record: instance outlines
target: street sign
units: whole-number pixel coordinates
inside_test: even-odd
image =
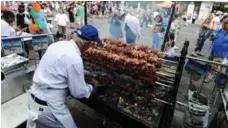
[[[22,42],[21,38],[16,38],[12,39],[2,39],[1,42],[2,46],[2,50],[3,50],[5,55],[9,55],[13,53],[15,53],[19,54],[23,53]]]
[[[48,39],[46,35],[44,36],[39,36],[33,37],[33,39],[32,43],[35,51],[45,49],[47,49],[48,45]]]

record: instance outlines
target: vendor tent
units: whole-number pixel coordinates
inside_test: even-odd
[[[171,8],[173,3],[174,2],[169,1],[166,1],[156,4],[156,7],[167,8]]]
[[[156,4],[156,7],[165,8],[171,8],[173,3],[174,2],[169,1],[166,1]],[[183,6],[181,4],[177,4],[176,7],[177,8],[181,8]]]

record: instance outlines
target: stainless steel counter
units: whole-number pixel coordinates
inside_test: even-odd
[[[3,104],[3,103],[8,101],[24,93],[25,93],[24,87],[27,85],[31,85],[32,83],[32,79],[34,71],[28,71],[30,72],[26,72],[23,74],[18,74],[17,76],[11,77],[6,77],[6,79],[1,82],[1,104]]]

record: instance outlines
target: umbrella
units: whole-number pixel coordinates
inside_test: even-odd
[[[166,8],[171,8],[173,3],[174,2],[169,1],[166,1],[156,4],[157,7]],[[181,8],[183,6],[181,4],[177,4],[176,7],[177,8]]]
[[[157,7],[166,8],[171,8],[173,3],[174,2],[169,1],[166,1],[156,4]]]

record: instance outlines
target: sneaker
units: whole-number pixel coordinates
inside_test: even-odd
[[[191,52],[191,56],[196,57],[197,57],[197,55],[194,51],[192,54]]]
[[[179,49],[175,44],[174,48],[175,50]]]

